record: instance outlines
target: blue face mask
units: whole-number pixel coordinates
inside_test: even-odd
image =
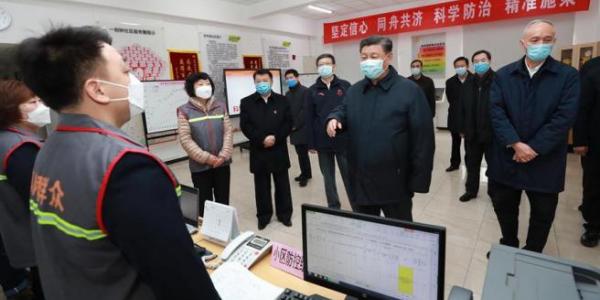
[[[375,79],[379,77],[384,71],[383,64],[383,60],[381,59],[369,59],[361,62],[360,65],[361,71],[363,75],[370,79]]]
[[[535,44],[533,45],[528,45],[527,48],[527,57],[532,60],[536,62],[542,61],[546,59],[551,54],[553,46],[553,44]]]
[[[269,82],[258,82],[260,83],[256,83],[256,90],[260,95],[264,95],[268,94],[271,90],[271,86]]]
[[[329,65],[323,65],[318,67],[318,72],[321,78],[327,78],[333,75],[333,66]]]
[[[486,73],[490,68],[490,66],[489,62],[480,62],[474,64],[474,70],[477,74],[481,75]]]
[[[298,85],[298,80],[294,79],[288,79],[287,82],[289,88],[293,88]]]
[[[455,68],[456,74],[459,76],[464,76],[467,72],[467,68],[465,67],[457,67],[459,68]]]

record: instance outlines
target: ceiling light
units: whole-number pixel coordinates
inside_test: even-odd
[[[121,22],[119,23],[123,25],[134,26],[139,26],[142,24],[137,23],[125,22]]]
[[[327,9],[316,6],[310,5],[308,5],[308,8],[319,12],[330,14],[334,13],[333,12],[332,10]]]

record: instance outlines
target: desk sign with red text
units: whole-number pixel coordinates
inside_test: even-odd
[[[303,253],[294,248],[275,242],[272,243],[271,264],[273,267],[295,276],[303,280]]]

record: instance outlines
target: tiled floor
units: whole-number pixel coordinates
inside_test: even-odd
[[[463,286],[474,291],[476,299],[480,298],[487,266],[486,253],[500,237],[500,230],[489,198],[485,195],[486,183],[482,184],[480,197],[467,203],[458,202],[458,198],[464,191],[465,169],[447,174],[444,169],[449,165],[450,145],[450,134],[446,131],[437,131],[436,136],[436,152],[432,183],[429,194],[415,195],[413,213],[415,221],[443,226],[447,227],[446,286],[446,294],[453,285]],[[544,253],[594,265],[600,268],[600,247],[589,249],[580,245],[579,240],[582,230],[582,219],[578,210],[581,194],[581,170],[578,157],[569,154],[567,173],[566,191],[561,194],[555,221]],[[261,234],[278,241],[300,249],[302,245],[300,207],[302,203],[326,205],[323,183],[315,154],[311,156],[314,177],[307,187],[301,188],[295,183],[291,184],[294,206],[293,227],[288,228],[274,220]],[[257,231],[257,225],[252,176],[249,172],[249,155],[247,151],[240,153],[236,148],[232,170],[231,193],[231,204],[237,208],[241,230]],[[171,166],[181,183],[191,185],[190,176],[186,161]],[[520,239],[525,240],[529,209],[528,201],[521,201]],[[294,150],[290,148],[292,167],[290,171],[291,179],[300,173]],[[350,209],[345,192],[341,192],[342,209]],[[344,191],[343,185],[338,175],[338,190]]]

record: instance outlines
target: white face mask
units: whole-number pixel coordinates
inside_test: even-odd
[[[144,102],[144,88],[143,84],[138,80],[136,76],[131,73],[129,73],[130,82],[128,86],[107,81],[101,80],[97,81],[114,86],[128,89],[128,97],[121,98],[111,99],[111,101],[122,101],[129,100],[130,116],[131,118],[142,113],[145,107]]]
[[[212,87],[209,85],[204,85],[196,88],[195,91],[196,96],[203,99],[209,99],[212,95]]]
[[[34,111],[28,113],[28,122],[29,122],[36,125],[37,126],[42,127],[51,123],[50,110],[47,106],[40,102],[37,107]]]

